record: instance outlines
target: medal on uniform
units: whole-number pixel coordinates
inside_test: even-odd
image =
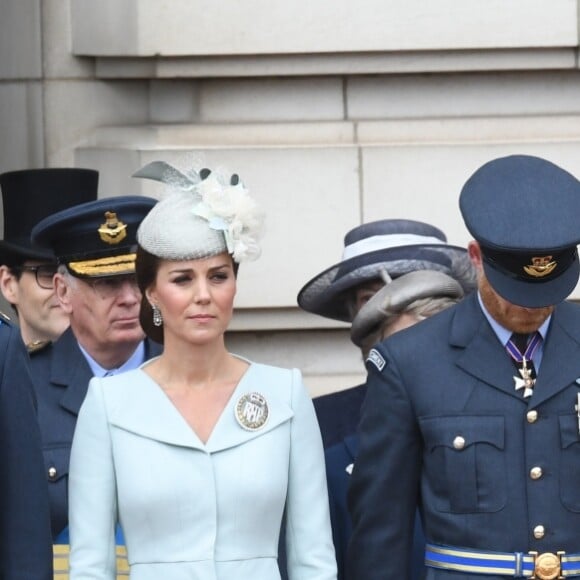
[[[256,392],[243,394],[239,399],[235,407],[235,416],[238,423],[243,429],[250,431],[256,431],[260,429],[266,424],[269,414],[269,410],[267,402],[264,396]]]
[[[532,369],[527,367],[527,362],[524,356],[521,362],[523,366],[517,370],[520,374],[520,377],[514,376],[515,387],[516,391],[524,389],[523,393],[523,397],[526,398],[530,397],[533,393],[533,388],[535,384],[535,378],[532,377]]]
[[[513,376],[514,382],[515,390],[519,391],[523,389],[523,397],[528,398],[532,396],[535,383],[536,382],[535,371],[533,367],[532,356],[542,340],[540,334],[536,331],[527,345],[523,354],[520,351],[514,342],[510,339],[506,346],[507,351],[518,365],[518,370],[519,376]]]
[[[577,404],[576,402],[575,408],[578,420],[578,431],[580,436],[580,393],[578,393],[577,396]],[[577,379],[577,383],[578,381],[580,379]]]

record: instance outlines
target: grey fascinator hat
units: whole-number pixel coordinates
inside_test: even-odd
[[[238,263],[257,259],[261,252],[259,242],[263,232],[264,214],[236,174],[226,176],[219,172],[205,168],[198,171],[191,169],[182,171],[164,161],[154,161],[132,175],[165,183],[169,189],[167,195],[156,204],[141,223],[137,233],[137,241],[144,250],[162,259],[173,260],[201,259],[226,252],[232,255],[234,261]]]
[[[426,299],[448,298],[454,300],[460,300],[464,295],[464,291],[461,285],[457,280],[442,272],[433,270],[419,270],[402,275],[388,283],[380,290],[365,304],[354,318],[351,328],[351,341],[361,348],[365,340],[371,333],[376,332],[385,321],[404,312],[410,305],[419,300]]]

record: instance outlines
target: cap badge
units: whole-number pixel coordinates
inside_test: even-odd
[[[524,271],[530,276],[538,278],[548,276],[557,266],[557,262],[552,260],[553,256],[549,255],[551,256],[535,257],[532,258],[532,264],[523,267]]]
[[[241,396],[236,404],[235,411],[236,420],[243,429],[250,431],[256,431],[262,428],[267,421],[269,414],[269,409],[266,399],[260,393],[254,392],[252,393],[247,393]]]
[[[98,232],[102,241],[108,244],[114,245],[119,243],[126,237],[127,233],[126,231],[127,225],[118,219],[116,213],[107,211],[105,214],[105,218],[106,222],[99,227]]]

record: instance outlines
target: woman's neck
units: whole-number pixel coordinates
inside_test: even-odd
[[[163,388],[206,388],[225,382],[237,382],[247,367],[247,363],[231,355],[225,347],[223,340],[216,343],[198,346],[187,345],[187,348],[178,348],[171,344],[165,345],[163,353],[155,362],[148,371],[154,379],[156,379]]]

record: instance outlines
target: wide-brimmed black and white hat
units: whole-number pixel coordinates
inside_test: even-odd
[[[388,280],[416,270],[433,270],[442,272],[458,280],[462,285],[466,293],[472,290],[475,284],[475,277],[465,248],[447,244],[446,235],[439,229],[429,224],[407,219],[386,219],[360,225],[347,233],[344,239],[344,248],[342,260],[311,279],[300,291],[297,298],[299,306],[306,311],[325,317],[352,323],[353,312],[349,305],[350,290],[363,283],[378,279]]]

